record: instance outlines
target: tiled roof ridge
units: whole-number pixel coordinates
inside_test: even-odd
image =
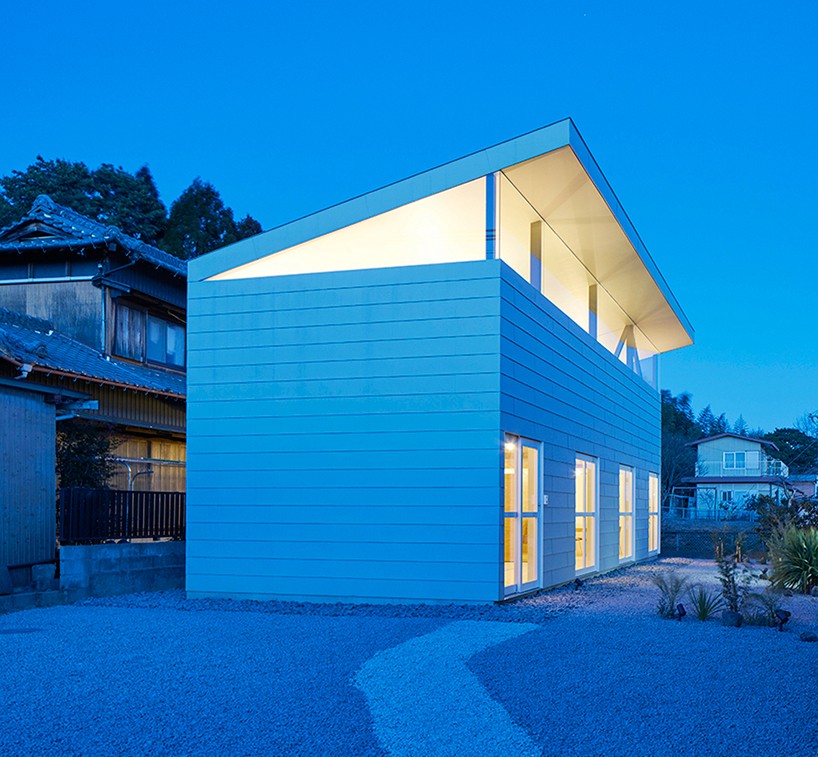
[[[30,221],[45,221],[68,234],[90,242],[99,243],[113,240],[134,257],[155,265],[178,275],[186,275],[186,262],[156,247],[125,233],[116,226],[103,224],[54,201],[48,194],[39,194],[35,200],[29,212],[18,221],[0,230],[0,236],[12,228]]]

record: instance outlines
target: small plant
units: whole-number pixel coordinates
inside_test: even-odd
[[[750,587],[753,580],[752,573],[741,563],[741,541],[737,540],[737,545],[736,553],[732,555],[725,555],[717,551],[716,559],[721,587],[721,595],[727,610],[734,613],[740,612],[750,591]]]
[[[724,607],[724,602],[721,596],[716,592],[711,592],[701,585],[696,585],[691,587],[688,593],[693,615],[703,622],[712,617]]]
[[[791,524],[785,528],[781,534],[771,540],[770,547],[772,568],[771,577],[773,584],[778,588],[795,590],[808,594],[818,585],[818,528],[799,528]]]
[[[748,594],[742,613],[745,625],[774,627],[780,622],[776,614],[781,609],[781,593],[772,588],[768,588],[762,592],[752,592]]]
[[[678,600],[687,584],[687,578],[673,572],[666,574],[657,574],[652,577],[653,582],[659,589],[660,593],[660,597],[657,610],[660,616],[671,619],[676,618],[676,608]]]

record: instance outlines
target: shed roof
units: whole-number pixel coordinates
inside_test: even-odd
[[[588,149],[571,119],[566,119],[482,150],[288,223],[190,261],[189,270],[192,280],[202,281],[270,255],[386,212],[488,175],[523,163],[564,147],[570,147],[585,172],[602,197],[611,215],[624,233],[643,269],[654,283],[681,332],[676,338],[668,341],[672,348],[692,343],[693,329],[630,220]]]
[[[29,212],[20,220],[0,231],[0,253],[45,250],[72,249],[80,250],[114,246],[120,249],[129,259],[143,261],[178,276],[186,277],[187,267],[186,262],[170,254],[126,234],[116,227],[100,223],[54,201],[47,195],[38,195]],[[23,231],[34,222],[38,222],[54,230],[55,235],[48,237],[26,238]]]
[[[157,369],[108,357],[91,347],[55,331],[52,324],[48,321],[5,309],[0,307],[0,358],[18,366],[29,365],[31,371],[42,373],[53,373],[90,381],[95,383],[126,388],[183,399],[186,393],[185,374]]]

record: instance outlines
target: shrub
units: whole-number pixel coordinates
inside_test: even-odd
[[[676,608],[678,600],[687,584],[687,578],[673,572],[666,574],[655,574],[652,578],[653,582],[659,589],[660,593],[660,597],[657,609],[660,616],[671,619],[676,617]]]
[[[780,600],[780,594],[771,588],[763,592],[755,592],[748,594],[743,613],[745,625],[774,626],[778,624],[778,619],[775,613],[781,609]]]
[[[711,592],[701,585],[696,585],[691,587],[688,593],[692,611],[695,617],[704,622],[724,608],[724,601],[720,595],[716,592]]]
[[[778,588],[797,590],[809,595],[813,587],[818,586],[818,529],[814,528],[801,529],[791,524],[784,529],[780,536],[773,538],[770,543],[771,561],[772,566],[771,579],[774,585]]]
[[[740,551],[733,555],[717,555],[716,559],[721,587],[721,595],[726,609],[736,613],[740,612],[750,591],[750,587],[753,577],[751,573],[740,561]]]

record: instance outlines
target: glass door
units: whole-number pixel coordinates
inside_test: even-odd
[[[575,570],[577,575],[593,572],[597,569],[597,463],[593,457],[577,456],[575,466]]]
[[[619,558],[620,562],[634,560],[634,473],[632,468],[625,466],[620,466],[619,479]]]
[[[538,588],[540,584],[540,503],[541,499],[540,444],[516,436],[506,434],[504,458],[504,597]]]

